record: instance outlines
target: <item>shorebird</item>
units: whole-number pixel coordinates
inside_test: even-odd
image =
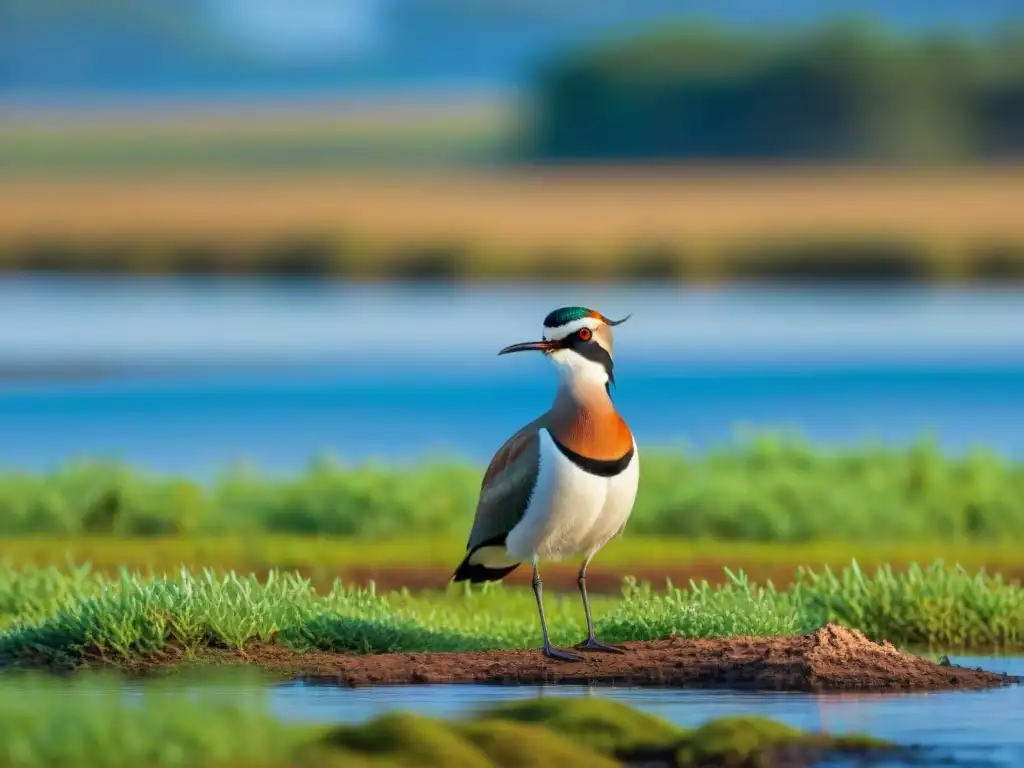
[[[515,433],[495,454],[484,476],[466,553],[451,580],[475,583],[501,580],[525,561],[533,565],[532,585],[537,601],[545,656],[562,661],[579,661],[583,657],[551,646],[546,623],[538,561],[581,557],[578,584],[586,617],[588,637],[576,649],[622,653],[619,647],[597,642],[586,587],[586,568],[595,554],[623,529],[634,505],[639,479],[639,458],[635,439],[611,400],[610,385],[614,384],[612,326],[622,324],[629,316],[615,322],[585,307],[564,307],[551,312],[544,321],[543,340],[510,345],[497,354],[539,350],[556,366],[559,384],[551,409]]]

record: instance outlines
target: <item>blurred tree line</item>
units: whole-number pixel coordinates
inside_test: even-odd
[[[867,23],[846,23],[795,34],[730,32],[710,27],[663,29],[641,37],[592,47],[548,64],[538,76],[535,131],[531,139],[531,154],[544,160],[807,160],[811,161],[846,160],[919,163],[1024,158],[1024,27],[1011,28],[985,39],[957,35],[899,36]]]

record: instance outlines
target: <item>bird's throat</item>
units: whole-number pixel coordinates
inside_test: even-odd
[[[628,426],[616,410],[608,394],[603,387],[594,382],[577,382],[572,386],[560,387],[550,414],[549,430],[559,445],[587,459],[603,461],[621,460],[633,447],[633,438]]]

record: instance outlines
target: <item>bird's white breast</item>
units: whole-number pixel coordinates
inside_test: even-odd
[[[639,480],[639,458],[635,443],[633,456],[625,469],[616,476],[604,477],[591,474],[580,468],[561,452],[546,429],[539,430],[540,451],[540,466],[534,491],[522,520],[508,535],[506,545],[507,552],[517,560],[546,559],[555,560],[572,555],[592,555],[620,531],[632,511]]]

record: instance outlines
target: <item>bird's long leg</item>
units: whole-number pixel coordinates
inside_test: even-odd
[[[543,654],[550,658],[562,661],[579,661],[583,660],[579,655],[553,648],[550,642],[546,622],[542,596],[542,585],[536,561],[533,566],[533,575],[532,584],[537,602],[543,640]]]
[[[586,617],[588,634],[587,640],[578,644],[576,648],[583,650],[598,651],[621,654],[625,652],[622,647],[604,644],[597,641],[586,586],[586,571],[590,558],[588,557],[581,566],[578,577],[578,587],[582,597]]]

